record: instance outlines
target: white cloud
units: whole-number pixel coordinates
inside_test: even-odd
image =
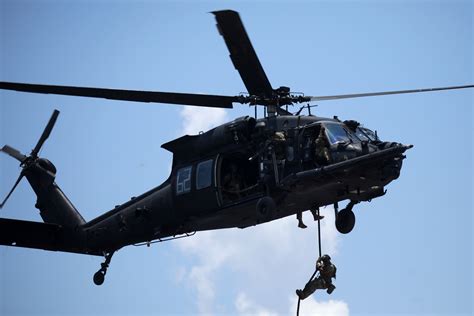
[[[317,301],[313,296],[311,296],[300,302],[300,306],[299,315],[304,316],[349,316],[349,310],[348,306],[345,302],[337,300]],[[278,315],[277,313],[265,307],[256,304],[253,300],[249,299],[247,294],[241,291],[237,296],[234,304],[238,315],[272,316]],[[294,296],[289,297],[289,304],[288,315],[296,315],[298,300],[295,295]]]
[[[182,126],[182,133],[190,135],[197,134],[200,132],[205,132],[210,129],[214,127],[224,123],[228,120],[227,113],[225,109],[217,108],[211,108],[190,106],[186,106],[181,110],[180,115],[183,119]]]
[[[215,270],[211,267],[201,266],[194,266],[189,275],[189,279],[191,284],[195,285],[197,292],[197,302],[199,310],[201,314],[212,314],[212,308],[215,296],[215,291],[213,279],[211,277],[211,273]]]
[[[175,243],[182,252],[197,259],[195,265],[191,267],[185,278],[197,293],[198,307],[201,314],[211,314],[217,298],[215,293],[220,293],[219,289],[228,285],[224,282],[218,284],[216,280],[225,279],[227,272],[231,271],[239,276],[238,287],[259,298],[259,303],[270,304],[276,299],[270,292],[262,289],[279,288],[282,296],[279,300],[283,302],[287,294],[294,293],[295,287],[302,287],[312,273],[317,255],[316,222],[312,222],[312,216],[308,213],[305,217],[308,229],[302,230],[297,227],[297,219],[293,216],[243,230],[236,229],[202,232],[197,233],[194,237],[181,240]],[[322,247],[323,253],[328,253],[332,256],[336,255],[340,240],[334,227],[334,212],[332,208],[325,208],[321,213],[327,217],[321,222],[322,236]],[[236,303],[237,312],[245,314],[257,314],[271,311],[249,301],[246,294],[240,293],[237,298]],[[266,296],[257,296],[263,293],[269,292]],[[327,305],[316,305],[321,309]],[[249,313],[244,313],[247,307]]]
[[[179,266],[181,267],[176,268],[175,273],[175,282],[178,283],[178,284],[183,282],[187,274],[186,269],[184,266]]]
[[[266,316],[276,316],[277,314],[276,313],[269,310],[260,306],[248,298],[248,296],[244,293],[242,292],[237,295],[237,297],[235,301],[235,306],[238,314],[241,315],[245,315]]]
[[[216,293],[214,277],[223,264],[236,253],[232,245],[226,246],[218,236],[213,232],[204,232],[191,238],[187,238],[176,243],[183,252],[198,257],[199,264],[193,266],[187,276],[190,285],[194,286],[197,296],[197,303],[200,314],[208,314],[212,313],[212,306],[214,306],[215,293]]]
[[[316,316],[349,316],[349,310],[348,306],[345,302],[337,300],[321,301],[316,301],[315,296],[311,296],[300,302],[300,308],[299,315],[303,316],[307,315]],[[296,313],[298,299],[293,296],[289,299],[290,301],[290,308],[288,312],[290,315]]]

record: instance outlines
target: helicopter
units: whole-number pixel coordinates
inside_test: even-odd
[[[30,154],[26,155],[6,144],[1,150],[19,161],[22,168],[20,175],[0,207],[4,205],[23,177],[27,178],[37,196],[37,205],[44,223],[5,219],[0,220],[0,243],[4,245],[104,256],[105,260],[93,278],[95,284],[102,284],[113,254],[124,246],[189,236],[198,231],[227,228],[244,228],[268,222],[307,210],[313,211],[325,205],[335,205],[336,227],[341,233],[349,233],[355,225],[354,205],[383,196],[387,185],[399,177],[405,151],[413,146],[381,140],[376,133],[354,121],[341,121],[336,117],[328,118],[290,113],[287,107],[294,104],[338,99],[470,88],[474,86],[464,86],[313,97],[291,92],[289,87],[272,88],[254,50],[237,12],[228,10],[214,12],[220,34],[224,37],[233,64],[240,74],[249,95],[228,96],[106,89],[0,82],[0,89],[144,102],[152,102],[226,108],[232,108],[234,102],[265,107],[264,118],[245,116],[198,135],[187,135],[166,143],[161,146],[174,154],[171,175],[163,184],[129,201],[90,221],[86,222],[55,182],[56,168],[48,159],[38,157],[38,153],[49,136],[59,115],[58,111],[54,112],[38,142]],[[350,200],[344,209],[339,210],[338,202]]]

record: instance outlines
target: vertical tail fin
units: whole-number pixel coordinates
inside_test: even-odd
[[[7,145],[0,149],[0,151],[9,155],[19,161],[22,168],[20,175],[15,184],[5,199],[0,205],[0,210],[11,195],[22,178],[26,177],[38,197],[36,207],[40,210],[40,214],[46,223],[52,223],[70,227],[78,227],[86,222],[54,181],[56,173],[56,168],[49,160],[38,157],[38,153],[50,134],[56,122],[59,112],[55,110],[32,152],[27,156],[14,148]]]
[[[50,178],[50,175],[45,176],[41,167],[37,168],[32,168],[24,174],[35,192],[37,196],[37,202],[35,207],[39,209],[41,217],[42,217],[45,223],[52,223],[70,227],[76,227],[84,224],[85,220],[66,196],[54,181],[54,178]],[[41,161],[46,161],[52,165],[50,162],[42,158]]]

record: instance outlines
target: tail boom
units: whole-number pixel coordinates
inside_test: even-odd
[[[60,226],[62,225],[35,222],[0,218],[0,245],[48,250],[101,256],[104,254],[101,251],[90,249],[87,246],[85,235],[82,231],[75,228]]]

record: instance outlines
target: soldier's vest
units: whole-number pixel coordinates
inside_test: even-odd
[[[331,282],[331,278],[335,277],[336,269],[336,267],[332,264],[328,265],[330,266],[323,266],[325,267],[321,270],[320,271],[320,276],[324,279],[329,282]]]

